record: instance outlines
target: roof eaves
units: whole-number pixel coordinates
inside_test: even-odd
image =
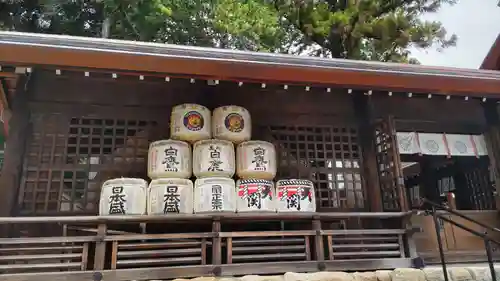
[[[499,34],[496,39],[485,58],[482,63],[480,67],[480,69],[494,70],[500,70],[500,34]]]
[[[264,81],[296,82],[366,87],[377,87],[383,89],[404,89],[436,93],[455,91],[465,93],[482,93],[499,94],[497,90],[500,86],[500,73],[493,71],[421,66],[400,64],[333,59],[265,53],[248,52],[211,48],[205,48],[141,42],[54,35],[5,32],[0,32],[0,61],[8,63],[31,65],[44,65],[108,69],[210,76],[220,79],[250,79]]]

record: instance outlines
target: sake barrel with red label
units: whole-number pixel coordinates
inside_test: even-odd
[[[314,187],[313,183],[308,180],[292,179],[290,180],[279,180],[276,184],[276,188],[278,195],[277,202],[277,206],[278,212],[315,212],[316,210]]]
[[[235,172],[235,157],[234,146],[232,142],[224,140],[203,140],[195,143],[193,147],[193,173],[197,178],[210,177],[227,177],[229,178],[233,176]]]
[[[276,207],[275,203],[276,199],[274,184],[273,182],[268,180],[254,179],[241,179],[236,182],[237,199],[237,212],[276,212]]]
[[[142,179],[132,178],[119,178],[113,179],[104,182],[101,189],[99,209],[99,215],[142,215],[146,214],[146,192],[148,185],[146,181]]]
[[[186,141],[193,143],[199,140],[207,139],[211,139],[211,113],[209,109],[201,105],[195,104],[182,104],[174,107],[171,114],[171,138],[174,139]]]
[[[249,112],[244,108],[239,106],[232,105],[228,106],[224,106],[214,109],[212,117],[212,131],[214,138],[219,139],[227,140],[237,144],[251,139],[251,117]]]
[[[192,163],[191,148],[189,144],[185,142],[176,140],[159,140],[161,141],[156,141],[150,144],[148,155],[148,175],[151,179],[166,178],[190,178],[192,174]]]
[[[172,179],[158,179],[152,180],[149,186],[147,212],[150,215],[159,215],[166,214],[164,215],[177,214],[192,214],[194,210],[194,203],[193,184],[191,180],[187,179]]]
[[[235,184],[234,180],[230,178],[213,177],[211,178],[204,178],[195,180],[194,197],[194,209],[195,213],[204,213],[227,212],[236,212],[236,199]]]
[[[276,164],[276,153],[274,145],[271,143],[263,141],[248,141],[239,144],[237,147],[237,170],[236,172],[239,178],[246,179],[262,179],[271,180],[275,177],[277,168]]]

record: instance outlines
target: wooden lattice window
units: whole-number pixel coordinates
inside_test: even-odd
[[[476,166],[464,172],[466,183],[464,186],[467,190],[460,190],[459,196],[465,195],[464,201],[467,202],[465,209],[478,210],[496,210],[496,205],[494,191],[493,176],[489,168],[488,164],[483,161]]]
[[[315,183],[318,211],[353,210],[365,210],[367,206],[364,187],[362,183],[361,156],[356,128],[347,126],[270,126],[263,129],[265,138],[273,142],[277,148],[278,158],[278,179],[295,178],[306,178],[311,180]]]
[[[406,210],[407,206],[405,191],[404,182],[396,139],[394,126],[392,118],[388,118],[377,123],[375,127],[375,136],[376,156],[383,207],[384,211],[397,211]]]
[[[142,120],[87,118],[69,118],[55,114],[36,115],[33,119],[33,133],[27,144],[26,157],[23,169],[23,179],[19,195],[19,213],[24,214],[96,213],[101,183],[107,179],[115,177],[145,177],[147,152],[149,143],[149,133],[154,122]]]

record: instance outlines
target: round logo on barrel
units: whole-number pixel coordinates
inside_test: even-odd
[[[188,111],[184,116],[183,122],[185,127],[190,130],[193,131],[198,131],[202,129],[204,125],[204,121],[203,117],[199,112],[195,111]]]
[[[240,114],[236,113],[232,113],[228,115],[227,115],[225,119],[225,127],[230,131],[236,133],[241,132],[244,128],[244,120],[242,116]]]

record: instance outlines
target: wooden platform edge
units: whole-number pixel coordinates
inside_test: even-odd
[[[59,216],[39,217],[35,216],[29,217],[0,217],[0,224],[25,224],[30,223],[34,224],[45,223],[69,223],[73,224],[86,223],[152,223],[175,222],[180,222],[198,220],[225,220],[229,221],[234,220],[240,220],[244,221],[249,220],[294,220],[301,219],[305,220],[318,219],[324,220],[333,219],[362,218],[382,219],[401,218],[414,214],[413,210],[408,212],[341,212],[323,213],[319,212],[303,213],[277,213],[273,212],[267,213],[229,213],[195,214],[183,214],[164,216],[166,215],[131,215],[93,216]]]
[[[37,281],[41,280],[62,281],[90,281],[111,280],[120,281],[137,280],[170,279],[184,277],[184,278],[204,276],[240,276],[254,273],[257,271],[261,274],[282,274],[286,272],[316,272],[324,270],[331,271],[336,271],[341,270],[345,271],[391,269],[405,267],[411,267],[411,259],[403,258],[396,258],[394,259],[358,260],[328,261],[324,262],[309,261],[305,262],[289,262],[238,264],[223,265],[217,266],[210,265],[152,268],[120,269],[114,270],[92,271],[62,272],[48,273],[5,274],[0,275],[0,281]]]

